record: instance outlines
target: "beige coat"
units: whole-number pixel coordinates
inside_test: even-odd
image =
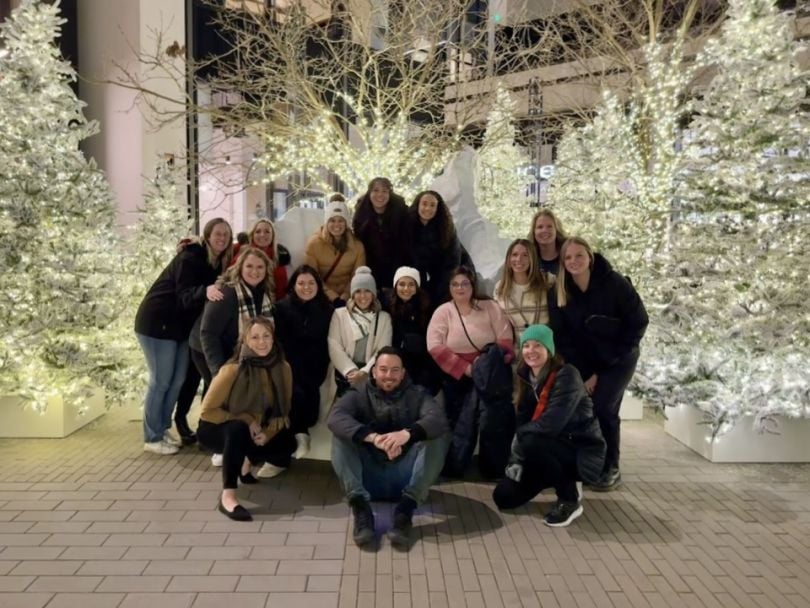
[[[349,232],[349,246],[332,273],[324,283],[324,291],[330,301],[338,297],[346,301],[350,298],[350,283],[356,269],[366,264],[364,245]],[[305,250],[305,263],[315,268],[322,277],[327,273],[334,263],[338,253],[330,241],[324,238],[322,228],[308,239]]]

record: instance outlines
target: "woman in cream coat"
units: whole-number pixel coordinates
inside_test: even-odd
[[[377,295],[376,282],[368,267],[362,266],[355,272],[350,289],[351,297],[345,308],[336,309],[330,324],[328,339],[330,360],[335,370],[335,378],[338,398],[351,386],[357,385],[367,378],[376,358],[376,354],[381,347],[391,345],[392,327],[390,315],[382,310]]]

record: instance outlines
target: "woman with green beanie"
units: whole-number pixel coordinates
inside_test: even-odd
[[[544,524],[554,527],[566,526],[583,513],[578,481],[593,482],[601,476],[605,453],[605,443],[593,411],[593,405],[577,369],[564,361],[556,352],[552,330],[547,325],[531,325],[521,334],[519,358],[516,374],[515,402],[517,417],[517,430],[512,443],[512,451],[505,478],[500,481],[493,492],[493,498],[499,509],[513,509],[525,504],[546,488],[553,487],[557,494],[557,502],[544,518]]]

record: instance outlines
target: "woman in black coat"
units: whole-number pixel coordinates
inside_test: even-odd
[[[276,335],[282,347],[293,374],[293,391],[291,413],[291,428],[295,436],[297,447],[292,456],[297,459],[302,458],[308,453],[310,446],[309,429],[317,423],[320,407],[320,387],[325,379],[330,361],[327,340],[330,323],[334,309],[325,294],[322,281],[317,271],[311,266],[301,265],[292,273],[288,286],[288,295],[277,304],[276,311]]]
[[[619,411],[624,393],[633,375],[639,356],[639,345],[648,324],[648,316],[640,297],[628,279],[613,270],[606,259],[593,251],[584,239],[572,236],[563,245],[560,256],[561,263],[556,284],[549,294],[549,310],[550,324],[556,335],[558,347],[564,358],[578,369],[593,403],[607,447],[605,469],[599,481],[591,485],[596,490],[609,491],[621,483],[619,464],[620,430]]]
[[[605,443],[593,411],[593,406],[576,367],[565,363],[555,349],[553,332],[546,325],[531,325],[523,333],[520,340],[520,360],[516,373],[516,391],[517,429],[505,478],[499,482],[492,495],[498,509],[512,509],[525,504],[545,488],[554,487],[557,494],[557,502],[544,519],[545,524],[554,527],[566,526],[583,513],[578,481],[595,482],[601,477],[604,461]]]
[[[421,279],[419,271],[415,268],[405,266],[398,268],[394,276],[394,288],[384,290],[384,309],[391,315],[392,325],[392,345],[401,351],[404,366],[413,383],[426,388],[431,395],[436,396],[441,388],[442,378],[441,372],[427,350],[426,334],[432,311],[430,299],[426,292],[421,289]]]
[[[463,264],[470,266],[463,258],[465,253],[458,238],[450,212],[441,195],[437,191],[427,190],[416,195],[408,211],[408,250],[412,265],[419,270],[421,279],[421,288],[426,291],[434,308],[448,300],[450,275],[453,270]]]
[[[407,262],[406,247],[406,223],[407,207],[403,198],[394,193],[391,181],[383,177],[376,177],[370,182],[367,190],[358,201],[353,220],[353,233],[362,242],[365,249],[366,264],[370,267],[378,287],[392,287],[394,271]]]
[[[222,293],[215,284],[216,278],[230,262],[232,251],[232,230],[223,218],[214,218],[205,225],[200,241],[186,245],[165,268],[147,293],[140,305],[135,318],[135,333],[144,352],[149,372],[149,384],[144,405],[144,450],[159,454],[177,453],[178,443],[167,433],[171,426],[172,413],[186,375],[189,359],[188,339],[191,329],[204,307],[206,300],[213,301],[222,299]]]

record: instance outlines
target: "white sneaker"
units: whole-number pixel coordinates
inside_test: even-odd
[[[279,475],[287,469],[285,468],[279,467],[268,462],[265,462],[262,466],[257,473],[256,476],[260,478],[272,478]]]
[[[176,454],[179,450],[178,446],[171,445],[162,440],[157,442],[150,442],[144,443],[144,451],[162,455],[169,455]]]
[[[163,442],[167,444],[178,448],[182,446],[181,440],[173,435],[170,430],[166,430],[163,437]]]
[[[311,440],[309,435],[305,433],[299,433],[295,435],[297,446],[296,451],[292,454],[292,458],[297,459],[301,459],[309,453]]]
[[[220,453],[213,453],[211,457],[211,462],[212,466],[217,467],[222,467],[223,465],[223,455]]]

